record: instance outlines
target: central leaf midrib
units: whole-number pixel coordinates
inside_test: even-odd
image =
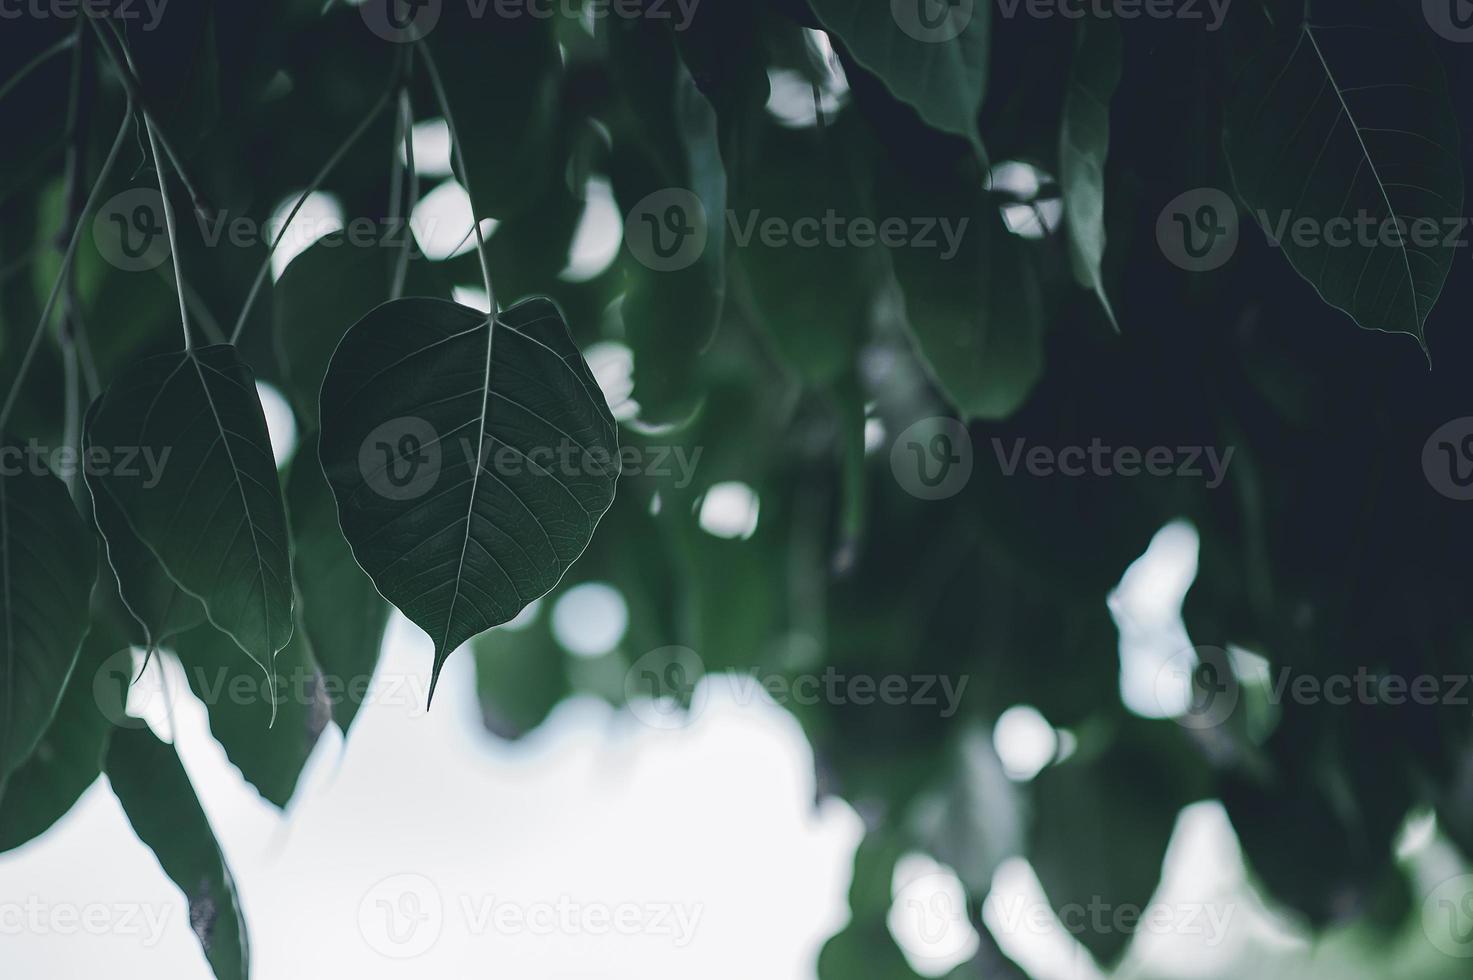
[[[436,659],[449,655],[448,645],[456,607],[465,573],[465,563],[472,532],[472,521],[481,472],[481,455],[485,440],[490,398],[492,355],[496,318],[494,313],[489,313],[486,323],[487,336],[480,407],[479,431],[475,449],[472,478],[470,487],[461,552],[457,562],[455,579],[442,637]],[[438,679],[438,664],[431,683]]]
[[[248,500],[241,477],[241,470],[237,463],[224,425],[195,350],[191,348],[185,352],[196,372],[231,469],[233,479],[245,513],[245,519],[250,531],[252,547],[257,571],[256,576],[260,589],[260,600],[267,641],[266,663],[262,665],[269,672],[276,652],[274,633],[271,622],[263,558],[257,534],[255,518]]]

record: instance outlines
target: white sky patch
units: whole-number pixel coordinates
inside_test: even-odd
[[[179,750],[239,887],[252,942],[253,974],[273,980],[316,980],[329,975],[375,980],[420,976],[444,980],[585,975],[591,962],[610,980],[688,980],[693,977],[811,980],[821,945],[848,920],[846,891],[863,823],[848,806],[832,800],[815,809],[814,759],[795,719],[760,700],[738,705],[717,685],[700,716],[681,729],[658,731],[590,696],[565,703],[527,740],[508,745],[481,728],[470,656],[462,650],[447,661],[433,709],[388,697],[365,705],[346,744],[329,730],[310,759],[297,798],[283,816],[244,783],[209,733],[203,707],[184,686],[174,710]],[[165,916],[159,941],[147,946],[137,936],[24,933],[4,936],[6,976],[208,977],[210,970],[189,925],[185,899],[133,833],[103,780],[45,837],[0,857],[6,895],[32,897],[52,908],[99,902],[151,907]],[[588,907],[663,903],[695,914],[688,944],[655,930],[500,935],[482,914],[488,900],[528,908],[562,899]],[[387,881],[428,882],[441,911],[435,940],[413,961],[382,955],[384,917],[400,905],[376,906]],[[430,639],[396,614],[376,682],[416,679],[422,695],[432,657]]]
[[[290,224],[285,226],[285,234],[270,256],[273,281],[279,280],[290,262],[314,243],[327,235],[344,229],[344,214],[340,203],[334,195],[319,191],[309,194]],[[300,196],[300,191],[290,195],[277,205],[267,226],[263,244],[268,247],[281,235],[283,226]],[[227,225],[224,234],[228,236],[230,232]]]
[[[410,225],[417,245],[427,258],[434,261],[442,261],[475,250],[477,243],[472,227],[472,211],[470,197],[458,182],[449,180],[437,186],[422,197],[411,212]],[[485,218],[480,221],[482,237],[490,239],[498,224],[495,219]]]
[[[627,345],[614,341],[601,341],[591,345],[582,352],[616,421],[626,421],[638,417],[639,404],[631,398],[633,390],[634,353]]]
[[[979,937],[967,917],[964,888],[954,871],[923,854],[913,852],[902,856],[896,863],[892,880],[892,904],[887,920],[889,931],[913,970],[924,977],[940,977],[971,959],[980,947]]]
[[[998,718],[993,731],[994,746],[1008,776],[1019,781],[1031,780],[1056,757],[1059,745],[1058,735],[1047,720],[1033,706],[1017,705],[1008,709]]]
[[[423,178],[439,178],[451,176],[453,172],[451,158],[452,151],[449,130],[443,118],[433,118],[416,122],[412,130],[412,142],[414,153],[415,172]],[[406,162],[402,144],[399,149],[400,162]]]
[[[623,222],[609,182],[600,176],[589,179],[585,187],[585,207],[570,247],[568,265],[558,276],[562,281],[577,283],[592,280],[609,268],[617,257],[622,242]]]
[[[278,469],[285,467],[295,454],[298,442],[298,433],[294,415],[284,396],[273,386],[265,382],[256,381],[256,390],[264,413],[273,455]]]
[[[1120,632],[1120,695],[1125,706],[1135,714],[1149,718],[1176,717],[1187,710],[1190,687],[1180,685],[1181,705],[1165,704],[1159,678],[1163,670],[1169,669],[1172,659],[1193,648],[1181,617],[1182,603],[1197,574],[1199,541],[1197,531],[1186,521],[1172,521],[1155,534],[1143,555],[1128,567],[1116,589],[1108,596],[1107,604]]]
[[[752,488],[744,483],[733,481],[716,484],[710,487],[701,501],[698,522],[703,530],[715,536],[728,539],[746,539],[751,537],[758,525],[760,505],[759,497]]]
[[[598,657],[612,652],[624,638],[628,625],[628,607],[619,590],[605,583],[591,582],[572,587],[560,596],[552,609],[552,627],[554,636],[560,644],[572,654],[583,657]]]
[[[455,286],[452,290],[452,299],[457,303],[483,313],[489,312],[489,297],[484,288],[477,286]]]

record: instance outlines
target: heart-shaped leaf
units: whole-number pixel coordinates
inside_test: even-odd
[[[1237,188],[1272,240],[1328,303],[1350,314],[1362,328],[1411,334],[1425,347],[1424,324],[1441,291],[1454,257],[1454,240],[1461,235],[1464,192],[1456,124],[1443,71],[1430,47],[1401,21],[1400,12],[1361,0],[1313,3],[1306,19],[1250,66],[1225,116],[1224,143]]]
[[[123,373],[99,399],[87,428],[87,442],[132,462],[102,469],[87,481],[94,494],[105,493],[123,514],[128,526],[181,588],[202,602],[211,622],[230,636],[264,670],[291,637],[293,597],[286,520],[265,420],[251,371],[231,345],[217,345],[147,358]],[[109,552],[130,547],[120,536],[108,537]]]
[[[955,4],[940,0],[813,0],[812,8],[825,29],[838,37],[860,64],[874,73],[896,97],[916,108],[923,120],[935,128],[965,137],[981,151],[977,120],[986,90],[989,61],[991,3],[984,0],[961,0]]]
[[[96,548],[62,481],[29,462],[21,446],[0,443],[0,560],[0,793],[10,773],[17,769],[36,746],[55,714],[87,629],[89,599],[96,573]]]
[[[620,465],[616,427],[608,406],[556,306],[544,297],[527,300],[495,317],[446,301],[412,297],[379,306],[349,330],[330,363],[321,398],[321,462],[338,504],[340,524],[357,560],[384,596],[429,634],[436,648],[430,695],[447,656],[465,640],[516,616],[527,604],[549,591],[585,548],[612,501]]]
[[[160,741],[148,728],[118,728],[113,732],[104,767],[110,783],[137,837],[152,850],[166,874],[183,891],[188,902],[189,922],[218,980],[246,980],[249,976],[249,942],[233,878],[187,775],[174,749]]]
[[[1105,178],[1104,168],[1109,146],[1109,102],[1121,76],[1121,41],[1117,25],[1107,20],[1081,20],[1060,131],[1060,180],[1066,213],[1071,262],[1075,278],[1082,286],[1095,292],[1113,326],[1120,329],[1105,290],[1101,267],[1106,245],[1104,205]]]

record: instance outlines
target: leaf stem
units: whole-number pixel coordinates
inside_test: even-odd
[[[25,376],[39,347],[41,338],[63,287],[78,246],[85,221],[77,221],[74,227],[58,273],[38,323],[23,356],[12,386],[0,410],[0,429],[2,431],[18,397]],[[131,107],[125,116],[81,213],[85,215],[93,210],[107,178],[114,166],[126,139],[132,116]]]
[[[400,118],[394,155],[395,177],[391,202],[391,226],[396,234],[399,230],[398,223],[402,220],[407,226],[418,200],[418,176],[416,172],[413,147],[413,111],[407,87],[401,89],[399,101]],[[412,228],[406,227],[402,247],[397,257],[390,293],[390,299],[402,298],[413,247]],[[407,176],[408,187],[407,199],[401,199],[401,180]],[[399,156],[397,144],[402,139],[403,159]]]
[[[101,45],[119,77],[130,101],[138,110],[146,123],[156,124],[144,98],[141,83],[136,74],[131,56],[117,27],[109,21],[108,25],[113,34],[113,40],[121,47],[122,57],[111,46],[108,35],[98,25],[96,18],[89,15],[89,21],[97,34]],[[210,215],[211,208],[183,167],[179,157],[164,133],[158,131],[156,137],[182,185],[190,196],[193,208],[201,216]]]
[[[292,221],[310,196],[317,191],[330,174],[389,104],[391,95],[398,86],[400,72],[396,71],[395,76],[354,129],[323,165],[310,184],[300,195],[282,225],[258,271],[230,336],[230,343],[236,343],[244,328],[257,296],[271,268],[271,256],[286,234]]]
[[[488,309],[493,321],[499,312],[492,284],[488,258],[484,240],[480,230],[480,222],[475,210],[475,199],[470,186],[462,144],[437,67],[428,46],[421,39],[416,45],[423,57],[432,85],[450,134],[453,156],[459,179],[471,203],[472,223],[477,245],[477,250],[488,300]]]
[[[52,58],[66,50],[76,42],[77,36],[69,34],[36,56],[2,84],[0,84],[0,101],[33,71]]]
[[[166,229],[176,281],[176,293],[179,303],[185,352],[192,350],[193,344],[189,328],[188,310],[183,287],[183,277],[175,217],[166,182],[163,160],[153,124],[145,114],[144,119],[145,130],[157,173]]]

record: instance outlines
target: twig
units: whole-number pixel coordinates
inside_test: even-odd
[[[25,376],[33,361],[46,325],[59,296],[80,241],[84,222],[78,221],[75,226],[62,260],[62,264],[38,323],[23,356],[11,389],[0,409],[0,430],[2,430],[18,397]],[[91,213],[125,141],[131,117],[131,109],[127,112],[81,213]]]

